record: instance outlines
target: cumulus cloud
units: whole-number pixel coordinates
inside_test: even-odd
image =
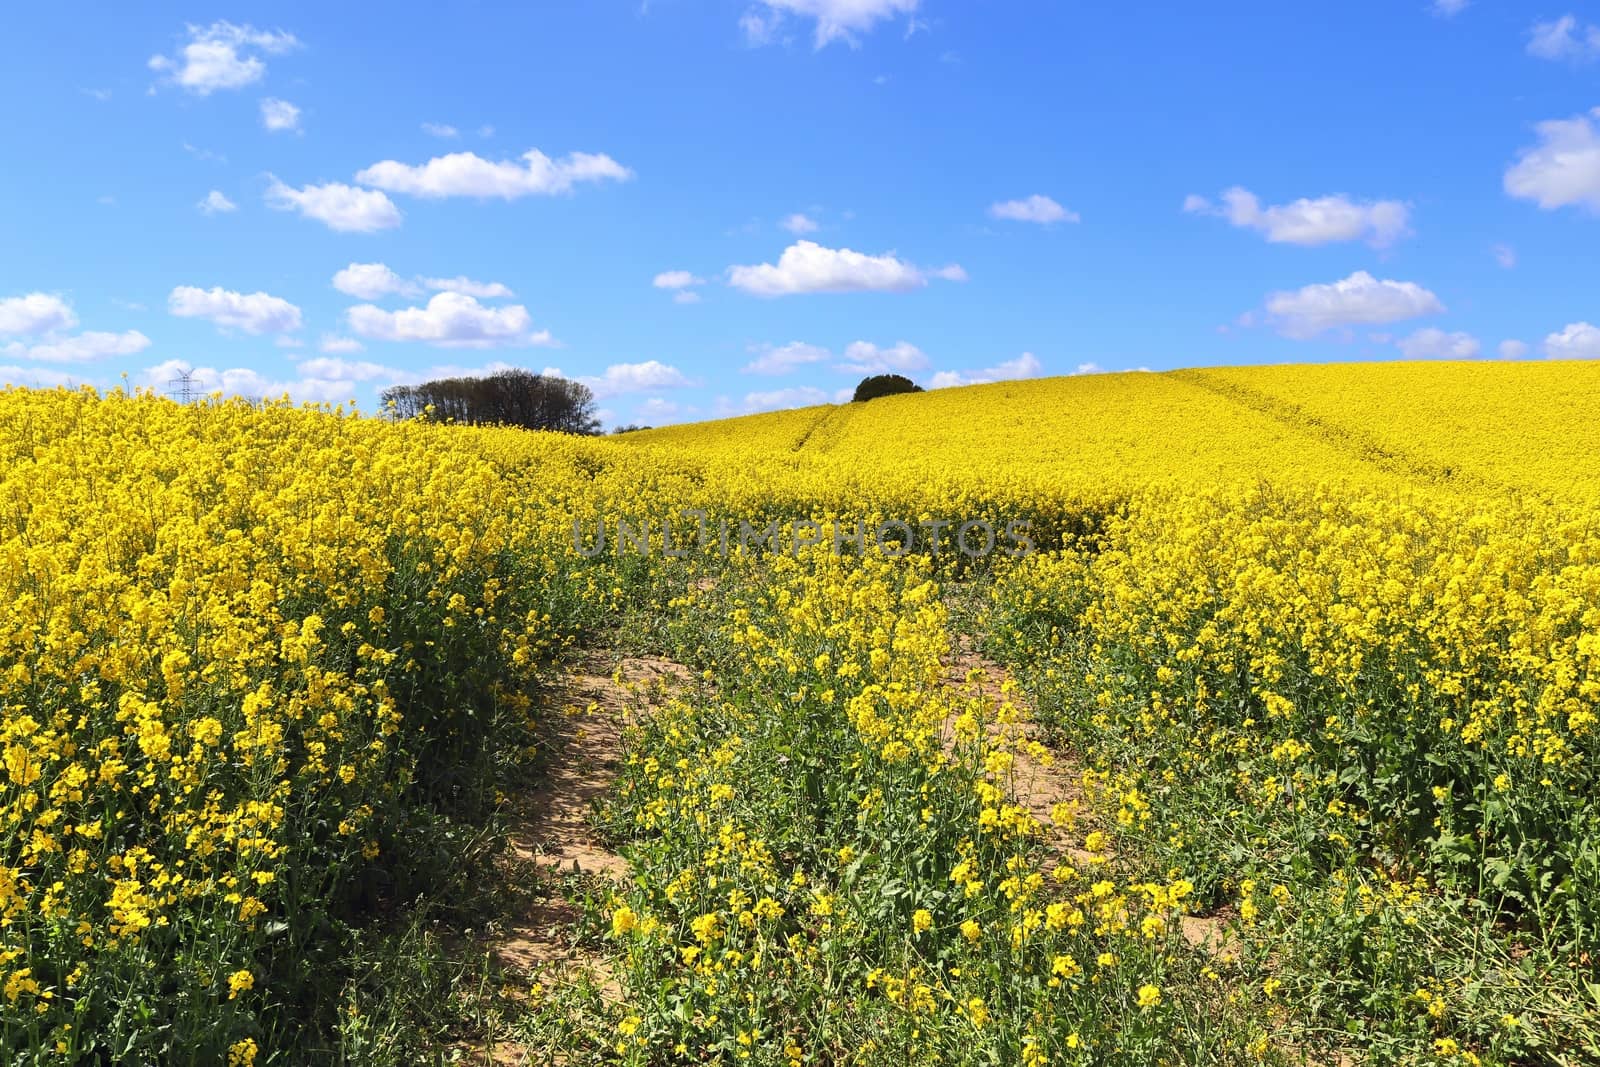
[[[238,26],[225,21],[219,21],[204,27],[192,25],[187,26],[187,41],[175,56],[155,55],[147,62],[150,69],[164,74],[171,83],[197,95],[205,96],[219,89],[237,89],[258,82],[266,73],[266,65],[260,56],[283,54],[298,46],[299,42],[293,35],[282,31],[262,31],[248,25]]]
[[[1466,332],[1446,332],[1437,328],[1430,327],[1417,330],[1396,343],[1406,359],[1472,359],[1479,355],[1481,348],[1479,341]]]
[[[459,129],[453,125],[425,122],[421,124],[421,130],[431,136],[447,139],[459,137]]]
[[[749,392],[743,397],[742,412],[751,413],[824,404],[830,402],[830,395],[822,389],[809,386],[797,386],[777,390]]]
[[[1451,18],[1458,14],[1469,5],[1469,0],[1433,0],[1429,10],[1433,15],[1444,18]]]
[[[957,264],[929,271],[900,260],[892,253],[875,256],[844,249],[830,249],[807,240],[800,240],[783,251],[777,263],[729,267],[728,284],[752,294],[765,297],[806,293],[875,291],[886,292],[907,291],[925,286],[931,277],[957,281],[965,280],[965,273]]]
[[[142,371],[143,384],[158,390],[166,390],[171,380],[181,373],[188,373],[199,391],[205,395],[214,392],[254,399],[277,399],[286,395],[296,402],[342,403],[351,399],[356,387],[355,380],[318,378],[309,375],[293,379],[270,378],[251,368],[233,368],[219,369],[207,366],[195,366],[184,360],[172,359]]]
[[[911,21],[920,5],[920,0],[759,0],[741,18],[740,25],[748,42],[756,46],[771,43],[784,20],[790,17],[815,20],[814,45],[819,50],[835,40],[857,47],[860,35],[869,31],[880,22],[903,14]]]
[[[0,298],[0,337],[29,338],[27,342],[15,339],[0,345],[0,356],[46,363],[85,363],[111,356],[134,354],[148,347],[151,340],[138,331],[115,332],[89,331],[74,335],[66,333],[78,324],[77,316],[65,300],[52,294],[34,292],[18,297]],[[50,375],[42,373],[15,377],[43,384],[55,384]]]
[[[65,300],[52,294],[34,292],[18,297],[0,298],[0,335],[35,335],[70,329],[77,323],[76,315]]]
[[[1491,250],[1498,265],[1504,269],[1513,269],[1517,263],[1517,254],[1511,246],[1503,244],[1495,244]]]
[[[391,312],[370,304],[357,305],[346,312],[347,323],[354,334],[374,340],[421,342],[440,347],[483,348],[546,345],[554,342],[547,330],[533,331],[530,314],[524,306],[485,307],[473,296],[452,292],[439,292],[423,307],[411,307]]]
[[[408,165],[392,160],[381,161],[358,172],[356,182],[388,191],[427,198],[462,197],[515,199],[530,195],[555,195],[569,192],[579,183],[607,180],[623,181],[633,176],[631,171],[607,155],[574,151],[556,161],[535,149],[522,154],[520,162],[487,160],[469,151],[439,156],[419,165]]]
[[[285,333],[300,329],[302,322],[301,309],[284,299],[261,292],[246,295],[216,287],[206,290],[189,286],[178,286],[170,292],[168,302],[169,312],[176,317],[208,319],[224,329],[239,329],[252,334]]]
[[[8,365],[0,365],[0,386],[11,386],[35,388],[53,388],[59,386],[71,386],[81,382],[81,377],[71,372],[55,370],[37,366],[27,367]]]
[[[290,102],[275,98],[266,98],[261,101],[260,108],[262,125],[267,130],[273,132],[292,132],[300,130],[301,109]]]
[[[603,400],[618,395],[655,389],[688,387],[697,384],[675,367],[652,359],[644,362],[612,364],[600,376],[580,376],[577,380],[588,386],[597,399]]]
[[[375,362],[343,360],[339,358],[315,357],[298,362],[296,369],[301,375],[313,378],[350,381],[371,381],[380,379],[390,381],[407,376],[405,372]]]
[[[865,341],[856,341],[847,346],[844,352],[844,361],[836,368],[842,372],[865,375],[889,373],[907,373],[925,369],[929,362],[928,357],[916,346],[904,341],[899,341],[892,345],[884,347]]]
[[[305,217],[320,221],[334,231],[367,233],[398,227],[402,220],[401,211],[383,192],[355,187],[335,182],[295,189],[275,179],[266,194],[266,203],[277,210],[296,211]]]
[[[1252,229],[1265,235],[1269,242],[1314,246],[1337,242],[1364,240],[1373,247],[1383,248],[1408,235],[1409,209],[1403,202],[1390,200],[1356,201],[1340,193],[1314,199],[1302,198],[1287,204],[1262,206],[1257,196],[1244,188],[1236,186],[1223,191],[1218,205],[1197,194],[1186,197],[1183,207],[1186,212],[1224,218],[1236,227]]]
[[[1501,358],[1509,360],[1521,359],[1528,354],[1529,346],[1520,340],[1508,339],[1499,343],[1497,350]]]
[[[1545,354],[1551,359],[1600,359],[1600,328],[1584,321],[1566,325],[1560,333],[1551,333],[1545,339],[1543,345]]]
[[[1527,53],[1538,58],[1556,61],[1565,60],[1579,62],[1592,60],[1600,56],[1600,25],[1579,23],[1575,16],[1568,14],[1558,19],[1537,23],[1529,30]]]
[[[390,295],[417,296],[422,292],[419,285],[400,276],[383,263],[351,263],[333,276],[332,285],[336,290],[359,299],[371,301]]]
[[[204,214],[209,215],[236,211],[238,206],[219,190],[211,190],[206,197],[197,204],[197,208]]]
[[[1541,121],[1534,127],[1540,143],[1520,150],[1517,162],[1504,174],[1504,189],[1513,197],[1535,201],[1541,209],[1550,210],[1565,206],[1582,206],[1593,212],[1600,212],[1600,122],[1600,106],[1572,118]]]
[[[1021,356],[988,368],[972,371],[940,371],[933,376],[930,387],[935,389],[966,385],[984,384],[998,381],[1023,379],[1039,376],[1043,370],[1042,364],[1032,353],[1024,352]],[[1092,364],[1080,365],[1080,370],[1086,367],[1093,368]]]
[[[780,346],[764,345],[751,347],[751,351],[758,357],[740,369],[744,373],[776,376],[789,373],[799,367],[828,361],[833,357],[828,348],[796,341]]]
[[[803,213],[792,213],[779,222],[780,227],[793,234],[798,235],[815,232],[819,228],[818,223]]]
[[[89,331],[77,335],[52,337],[30,346],[15,342],[0,348],[0,352],[9,357],[53,363],[83,363],[118,355],[129,355],[142,351],[151,344],[151,340],[137,330],[120,333]]]
[[[680,404],[662,397],[648,397],[634,407],[634,419],[653,425],[660,425],[678,420],[682,416],[693,413],[695,409]]]
[[[336,355],[352,354],[364,351],[364,345],[355,339],[334,334],[325,333],[321,337],[319,343],[319,350],[324,353]]]
[[[1333,328],[1357,325],[1381,325],[1445,311],[1444,307],[1435,294],[1415,283],[1376,279],[1365,271],[1357,271],[1339,282],[1308,285],[1298,290],[1276,292],[1269,295],[1265,305],[1267,314],[1283,335],[1297,339],[1306,339]]]
[[[451,278],[432,278],[424,277],[418,280],[430,290],[453,292],[481,299],[496,299],[511,298],[516,295],[509,287],[499,282],[482,282],[463,276],[458,276]]]
[[[1026,198],[993,203],[988,211],[992,217],[1004,220],[1028,222],[1047,225],[1062,222],[1076,223],[1080,221],[1079,215],[1062,207],[1059,203],[1047,196],[1036,194]]]
[[[684,270],[670,270],[656,274],[652,282],[654,287],[672,291],[674,303],[683,304],[694,304],[701,302],[701,295],[694,289],[705,284],[705,279]]]
[[[352,263],[335,274],[331,283],[339,291],[363,300],[374,301],[389,295],[415,297],[426,291],[454,292],[479,299],[500,299],[514,297],[514,292],[501,282],[485,282],[462,276],[448,278],[420,277],[413,279],[403,278],[383,263]]]

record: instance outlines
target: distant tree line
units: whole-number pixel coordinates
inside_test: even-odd
[[[923,392],[922,388],[906,377],[898,374],[881,374],[864,378],[858,385],[852,398],[852,402],[863,402],[883,396],[905,393]]]
[[[394,386],[380,394],[384,404],[398,419],[420,418],[474,425],[491,424],[586,435],[600,433],[593,392],[584,384],[564,378],[540,375],[514,368],[487,376],[439,379],[412,386]]]

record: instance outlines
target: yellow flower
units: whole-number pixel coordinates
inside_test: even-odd
[[[1160,988],[1153,984],[1143,984],[1138,991],[1138,1006],[1142,1009],[1148,1009],[1161,1004],[1162,996]]]
[[[919,909],[914,912],[912,923],[914,934],[921,935],[933,926],[933,918],[931,912],[925,909]]]
[[[229,995],[228,999],[233,1000],[242,992],[254,989],[255,981],[252,972],[242,968],[228,976]]]

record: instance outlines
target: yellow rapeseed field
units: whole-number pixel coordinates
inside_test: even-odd
[[[702,682],[635,730],[604,824],[635,872],[587,920],[618,980],[611,997],[544,978],[520,999],[531,1054],[640,1064],[1321,1062],[1560,1063],[1600,1058],[1600,778],[1600,515],[1593,506],[1600,366],[1555,363],[1272,367],[1011,382],[591,439],[369,419],[350,412],[74,392],[0,391],[0,814],[0,1045],[18,1062],[395,1062],[447,1043],[373,984],[368,947],[407,907],[457,894],[470,843],[538,743],[543,674],[575,645],[632,641],[692,665]],[[963,639],[1012,678],[984,692],[949,683],[947,665]],[[1052,768],[1060,794],[1030,807],[1021,768]],[[962,553],[956,529],[978,519],[1000,534],[991,552]],[[741,547],[741,529],[776,523],[766,548]],[[649,529],[648,548],[619,537],[618,520]]]

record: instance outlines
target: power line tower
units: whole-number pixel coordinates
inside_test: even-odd
[[[177,376],[169,380],[168,384],[172,387],[167,391],[167,395],[176,399],[183,404],[188,404],[196,397],[201,395],[200,389],[204,384],[202,380],[194,377],[191,370],[184,369],[177,372]]]

